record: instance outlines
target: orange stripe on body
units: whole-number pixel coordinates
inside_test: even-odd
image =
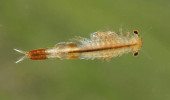
[[[87,48],[80,50],[71,51],[68,53],[77,53],[90,52],[98,51],[112,49],[121,49],[119,48],[130,47],[138,45],[136,44],[130,44],[128,45],[121,45],[110,47],[94,48]]]

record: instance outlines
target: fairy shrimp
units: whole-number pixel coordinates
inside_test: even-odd
[[[39,60],[56,59],[54,58],[61,59],[102,59],[107,60],[114,57],[120,56],[126,53],[132,52],[134,56],[137,56],[138,55],[138,51],[141,49],[142,45],[142,40],[140,36],[139,35],[137,30],[135,30],[134,29],[133,34],[130,34],[128,31],[126,34],[122,34],[122,32],[116,33],[117,32],[107,31],[103,31],[95,32],[91,34],[89,39],[87,38],[80,37],[76,37],[75,40],[79,43],[73,42],[62,42],[57,44],[53,47],[49,48],[38,49],[32,50],[28,52],[16,49],[13,49],[16,51],[25,55],[15,63],[17,63],[25,59],[25,58],[29,58],[33,60]]]

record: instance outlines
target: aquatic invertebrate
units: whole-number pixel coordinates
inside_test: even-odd
[[[121,56],[121,55],[129,52],[133,52],[135,57],[136,56],[138,55],[138,51],[141,49],[142,45],[142,40],[140,36],[139,35],[137,30],[134,30],[133,33],[135,34],[130,34],[128,31],[126,34],[122,34],[122,32],[116,33],[117,32],[107,31],[103,31],[95,32],[90,35],[90,39],[81,37],[78,37],[74,40],[76,40],[80,43],[68,42],[63,42],[59,43],[53,47],[49,48],[38,49],[32,50],[28,52],[16,49],[13,49],[16,51],[25,55],[25,56],[16,62],[17,63],[25,59],[25,58],[29,58],[33,60],[42,60],[58,58],[59,59],[102,59],[106,60],[112,58],[112,57]]]

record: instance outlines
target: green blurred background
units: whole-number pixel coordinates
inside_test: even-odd
[[[0,0],[0,78],[0,100],[170,100],[170,39],[169,41],[170,33],[170,1],[168,0]],[[122,25],[123,27],[123,32],[135,30],[133,29],[138,29],[143,39],[143,46],[139,53],[139,57],[133,57],[131,52],[120,57],[112,58],[110,62],[106,62],[99,60],[53,60],[39,61],[25,60],[17,65],[15,62],[21,55],[12,50],[15,48],[28,51],[34,49],[51,47],[60,42],[68,41],[75,36],[89,37],[90,33],[101,30],[112,30],[117,32]]]

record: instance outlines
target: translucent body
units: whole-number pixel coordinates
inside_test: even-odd
[[[102,59],[106,60],[112,58],[112,57],[121,56],[121,55],[126,53],[131,52],[136,53],[133,55],[137,56],[138,53],[137,52],[141,49],[142,43],[141,37],[138,35],[138,31],[134,31],[134,35],[133,33],[130,37],[128,31],[124,36],[122,33],[118,34],[114,32],[108,31],[99,31],[101,32],[96,32],[91,34],[90,37],[90,39],[86,38],[78,37],[75,39],[80,43],[67,42],[63,42],[59,43],[53,47],[51,48],[43,49],[39,49],[33,50],[28,53],[24,52],[25,56],[33,60],[41,60],[58,58],[59,59],[98,59]],[[17,50],[15,51],[19,51],[21,54],[21,51]]]
[[[141,39],[138,34],[134,34],[131,36],[119,34],[113,33],[115,32],[98,32],[91,34],[91,38],[90,39],[79,37],[77,37],[77,40],[82,44],[77,45],[76,43],[66,42],[65,44],[65,42],[57,44],[54,48],[48,49],[45,51],[51,54],[47,56],[49,57],[47,58],[51,58],[68,59],[74,59],[78,58],[83,59],[110,59],[108,58],[119,56],[125,53],[132,52],[137,52],[141,47],[142,46]]]

